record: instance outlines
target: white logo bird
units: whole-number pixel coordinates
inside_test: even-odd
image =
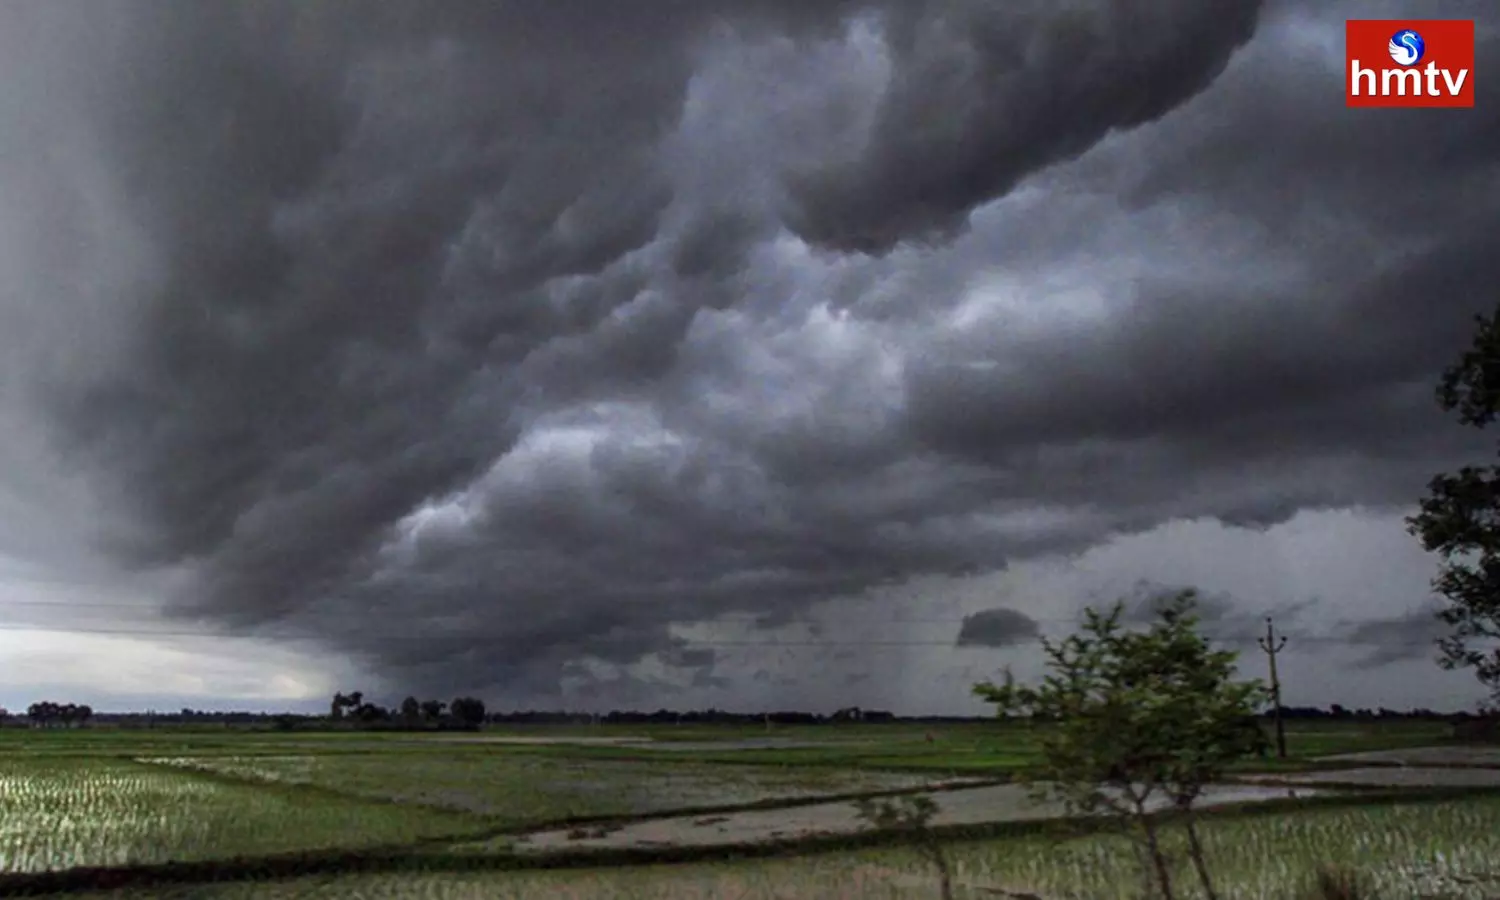
[[[1397,64],[1404,66],[1409,66],[1416,62],[1419,57],[1417,49],[1408,42],[1397,43],[1397,39],[1393,38],[1388,44],[1388,53]]]

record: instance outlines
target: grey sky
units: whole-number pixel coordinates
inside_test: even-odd
[[[1395,4],[1252,2],[696,2],[427,4],[75,2],[0,7],[0,359],[0,608],[20,631],[0,632],[17,704],[38,689],[219,706],[315,704],[332,688],[482,694],[499,706],[877,706],[968,710],[967,683],[1009,662],[1034,666],[1035,635],[1064,631],[1082,606],[1159,585],[1197,585],[1212,599],[1208,627],[1242,646],[1269,612],[1289,629],[1289,702],[1458,706],[1479,695],[1467,676],[1437,671],[1424,622],[1432,564],[1400,526],[1431,474],[1493,450],[1438,414],[1431,387],[1500,283],[1500,134],[1482,81],[1475,111],[1346,110],[1342,102],[1342,19],[1398,11]],[[1430,3],[1423,15],[1477,18],[1479,73],[1497,65],[1494,20],[1484,3]]]

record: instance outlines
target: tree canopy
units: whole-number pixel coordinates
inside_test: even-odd
[[[1438,615],[1452,632],[1439,641],[1441,664],[1448,669],[1471,668],[1495,700],[1500,700],[1500,651],[1491,642],[1500,637],[1500,465],[1466,466],[1454,473],[1432,477],[1418,513],[1408,519],[1408,527],[1427,551],[1438,553],[1442,562],[1432,588],[1448,602]],[[1445,412],[1455,412],[1461,424],[1484,430],[1500,415],[1500,315],[1476,317],[1477,330],[1470,348],[1441,375],[1437,390],[1437,401]]]
[[[1081,631],[1061,641],[1043,640],[1049,672],[1038,685],[1021,685],[1008,670],[1002,684],[983,682],[974,686],[976,695],[995,705],[1000,716],[1021,716],[1039,725],[1039,762],[1026,776],[1044,796],[1060,800],[1074,814],[1103,814],[1138,824],[1154,895],[1172,897],[1170,872],[1157,837],[1156,812],[1167,806],[1185,816],[1190,851],[1207,897],[1215,894],[1189,813],[1202,791],[1239,759],[1264,749],[1266,738],[1254,716],[1270,697],[1258,680],[1236,680],[1236,652],[1213,649],[1197,629],[1196,593],[1188,589],[1160,602],[1156,622],[1145,632],[1122,628],[1123,602],[1106,612],[1087,610]]]

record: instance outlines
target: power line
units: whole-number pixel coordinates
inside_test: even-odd
[[[328,639],[306,629],[296,630],[275,629],[234,633],[221,630],[135,627],[77,623],[76,618],[67,624],[11,622],[0,624],[0,631],[41,631],[88,635],[217,640],[316,641]],[[686,645],[706,647],[756,647],[777,648],[856,647],[860,648],[945,647],[954,649],[997,650],[1040,644],[1046,635],[1024,635],[997,646],[975,643],[958,644],[954,638],[863,638],[853,639],[777,638],[751,639],[681,637]],[[338,623],[342,630],[383,641],[444,642],[460,636],[445,632],[415,633],[404,623],[421,612],[387,608],[370,610],[371,614],[406,618],[385,635],[368,627],[349,628],[347,611],[313,609],[297,617],[309,626]],[[0,611],[10,608],[111,611],[171,615],[162,604],[109,601],[65,601],[29,598],[0,601]],[[706,619],[671,623],[686,628],[702,628],[722,624],[772,622],[770,627],[801,626],[848,628],[850,623],[793,619],[780,626],[775,624],[776,611],[765,613],[729,613]],[[1379,640],[1355,640],[1335,634],[1299,634],[1297,640],[1310,643],[1354,647],[1387,647],[1408,648],[1434,644],[1436,637],[1405,636]],[[895,616],[878,618],[860,617],[857,626],[961,625],[970,620],[968,616]],[[1086,621],[1081,613],[1070,616],[1028,616],[1037,625],[1077,626]],[[1248,634],[1205,634],[1214,643],[1247,645],[1262,639]],[[1342,622],[1305,623],[1305,627],[1332,630],[1351,627],[1354,623]]]
[[[957,644],[955,639],[855,639],[851,640],[785,639],[742,640],[706,638],[702,639],[681,638],[685,646],[726,647],[861,647],[942,647],[956,649],[997,651],[1040,644],[1045,636],[1038,635],[1019,638],[998,646],[975,644]],[[0,622],[0,631],[52,632],[69,634],[227,640],[313,641],[328,640],[327,636],[303,632],[257,632],[239,634],[197,630],[34,624]],[[1356,641],[1337,635],[1298,635],[1298,640],[1306,643],[1343,645],[1350,647],[1412,647],[1435,644],[1436,638],[1406,637],[1392,640]],[[438,632],[422,634],[404,628],[383,633],[370,629],[347,629],[343,632],[383,641],[446,642],[465,635]],[[1237,635],[1203,635],[1213,643],[1250,644],[1259,640],[1254,634]],[[572,642],[560,639],[558,645]]]
[[[0,614],[10,607],[53,609],[117,610],[171,615],[171,605],[159,603],[136,603],[112,601],[65,601],[27,598],[0,601]],[[915,624],[938,625],[961,625],[971,620],[974,614],[959,616],[895,616],[874,618],[862,615],[858,616],[858,625]],[[727,613],[701,619],[685,620],[676,623],[687,626],[710,626],[715,624],[775,622],[779,616],[774,611],[765,613]],[[345,622],[350,613],[345,610],[312,608],[295,614],[302,620],[328,618]],[[1033,623],[1049,625],[1083,625],[1087,619],[1080,613],[1072,616],[1027,616]],[[786,620],[786,625],[820,625],[825,627],[848,624],[843,622],[799,618]],[[1359,622],[1324,620],[1302,623],[1307,627],[1336,628],[1353,626]],[[369,609],[372,614],[421,614],[421,610],[406,610],[386,606]],[[180,610],[186,614],[192,610]]]

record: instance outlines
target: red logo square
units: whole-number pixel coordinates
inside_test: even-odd
[[[1347,20],[1346,25],[1346,105],[1350,107],[1474,107],[1474,24],[1472,20]]]

